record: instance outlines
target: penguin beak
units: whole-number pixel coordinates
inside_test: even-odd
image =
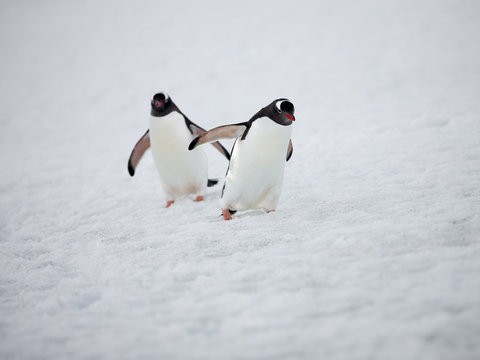
[[[295,121],[295,119],[293,115],[287,114],[283,114],[286,116],[292,121]]]

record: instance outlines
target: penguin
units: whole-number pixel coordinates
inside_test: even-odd
[[[207,187],[215,185],[218,181],[207,179],[207,170],[208,164],[206,155],[202,148],[191,152],[186,149],[193,138],[207,131],[194,123],[186,116],[180,110],[167,93],[159,92],[152,97],[151,104],[151,114],[149,124],[149,128],[135,145],[128,161],[128,171],[130,175],[134,176],[136,168],[146,150],[151,147],[155,164],[160,177],[165,196],[167,208],[171,206],[176,199],[191,194],[196,194],[196,201],[202,201]],[[231,154],[216,140],[212,145],[229,160]]]
[[[247,122],[221,126],[217,127],[197,136],[189,145],[189,150],[194,150],[200,145],[212,142],[222,138],[235,138],[228,169],[226,175],[220,202],[224,219],[231,220],[234,212],[252,209],[263,209],[268,213],[276,209],[282,186],[285,164],[291,157],[293,153],[293,147],[291,139],[292,125],[295,120],[294,113],[294,105],[287,99],[281,98],[275,100],[259,111]]]

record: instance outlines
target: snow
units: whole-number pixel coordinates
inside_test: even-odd
[[[311,1],[175,2],[147,1],[20,1],[0,3],[0,118],[2,130],[0,134],[0,359],[320,359],[478,359],[480,355],[480,93],[480,4],[476,1]],[[193,121],[206,128],[243,121],[277,97],[287,97],[297,106],[293,135],[294,155],[286,166],[282,196],[276,213],[253,211],[236,214],[231,222],[223,222],[218,201],[222,186],[211,187],[203,204],[185,198],[167,210],[151,154],[146,154],[132,179],[127,172],[127,160],[133,145],[147,128],[150,96],[163,89]],[[208,152],[210,177],[222,178],[228,164],[213,148]]]

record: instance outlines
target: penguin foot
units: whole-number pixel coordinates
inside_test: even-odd
[[[222,209],[222,215],[223,213],[224,220],[230,220],[232,219],[232,215],[228,209]]]
[[[276,210],[274,209],[270,210],[265,211],[268,213],[274,212]]]
[[[167,201],[166,206],[166,208],[170,207],[174,202],[172,199],[171,201]]]
[[[199,195],[198,195],[195,200],[197,202],[203,201],[204,199],[204,197]]]

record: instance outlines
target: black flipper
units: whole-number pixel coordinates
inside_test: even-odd
[[[128,161],[128,171],[131,176],[134,176],[136,167],[147,149],[150,147],[150,139],[149,130],[146,131],[146,132],[135,145],[134,148],[131,153],[130,157]]]
[[[293,153],[293,145],[291,139],[290,139],[287,151],[286,161],[288,162],[291,157]]]
[[[189,130],[192,134],[192,135],[199,136],[207,132],[206,131],[206,130],[194,123],[190,120],[182,113],[183,117],[184,115],[186,125]],[[218,141],[216,141],[211,144],[213,146],[223,155],[229,160],[230,160],[230,154],[226,148]]]
[[[227,139],[236,138],[244,134],[249,128],[249,124],[245,123],[239,123],[241,124],[236,124],[220,126],[210,130],[200,135],[193,139],[189,146],[189,150],[192,150],[196,147],[203,144],[213,142],[219,139],[223,138]]]

